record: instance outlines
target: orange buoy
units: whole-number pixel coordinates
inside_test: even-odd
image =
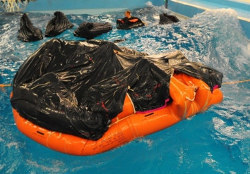
[[[133,104],[128,94],[126,96],[123,107],[123,111],[113,119],[107,132],[103,136],[103,137],[96,141],[85,139],[71,135],[45,129],[34,124],[20,116],[18,112],[13,108],[14,119],[19,130],[24,134],[35,141],[47,147],[60,152],[73,155],[92,155],[104,152],[115,148],[125,144],[139,137],[142,137],[164,129],[177,123],[182,120],[187,118],[200,112],[206,111],[211,105],[219,103],[223,100],[223,95],[220,89],[215,89],[211,91],[208,85],[203,81],[184,74],[174,74],[171,78],[169,87],[170,95],[173,100],[171,104],[160,108],[143,112],[135,112]]]

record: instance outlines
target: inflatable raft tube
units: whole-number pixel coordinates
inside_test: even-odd
[[[215,86],[212,92],[206,83],[201,80],[189,76],[184,74],[175,74],[171,77],[170,84],[170,95],[173,100],[171,104],[152,110],[141,112],[135,112],[133,104],[128,94],[127,94],[125,98],[122,112],[113,119],[107,132],[103,136],[103,137],[96,141],[85,139],[71,135],[45,129],[34,124],[20,116],[18,112],[13,108],[14,119],[19,130],[24,134],[35,141],[51,149],[64,153],[72,155],[93,155],[105,152],[123,145],[137,138],[145,136],[169,127],[183,120],[200,112],[206,111],[210,106],[221,102],[223,98],[223,95],[220,89]]]

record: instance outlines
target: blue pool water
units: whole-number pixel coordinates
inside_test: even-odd
[[[206,10],[213,9],[223,8],[226,9],[232,9],[236,11],[239,19],[240,19],[240,24],[242,28],[248,39],[250,39],[250,1],[248,0],[197,0],[169,0],[168,3],[168,8],[172,10],[183,15],[190,17],[192,17],[198,13],[200,13]]]
[[[208,174],[215,173],[246,174],[250,172],[250,121],[250,96],[250,82],[231,85],[223,85],[222,90],[224,94],[224,99],[222,103],[212,107],[207,111],[164,130],[132,142],[119,148],[99,155],[82,157],[63,154],[53,151],[38,144],[26,137],[17,130],[13,118],[9,98],[11,87],[0,88],[0,173],[13,173],[17,174],[30,173],[56,173],[65,174],[72,173],[87,174],[94,173],[125,174],[132,173],[139,174],[152,174],[201,173]],[[114,27],[112,31],[97,38],[106,40],[127,39],[119,46],[125,46],[152,54],[181,50],[190,60],[203,63],[224,73],[224,82],[250,79],[250,42],[243,33],[236,13],[232,10],[216,10],[203,13],[174,25],[157,25],[159,19],[158,14],[166,9],[162,7],[149,7],[141,9],[134,10],[133,14],[140,17],[149,24],[145,27],[127,31],[123,31],[115,29],[115,19],[122,17],[123,12],[117,12],[99,15],[72,14],[67,16],[74,24],[74,28],[67,31],[56,37],[69,40],[81,40],[73,36],[73,32],[81,22],[86,21],[111,22]],[[19,19],[21,14],[0,14],[0,84],[6,84],[11,83],[14,76],[22,62],[49,38],[40,41],[29,43],[24,43],[17,40],[17,31],[19,27]],[[46,24],[52,18],[52,14],[30,13],[29,16],[34,25],[45,31]]]
[[[238,0],[219,0],[221,1],[215,0],[171,0],[171,1],[183,3],[187,3],[191,5],[197,5],[202,8],[216,9],[219,8],[230,8],[236,10],[239,16],[250,19],[250,12],[249,14],[250,8],[250,1],[242,0],[244,1]]]

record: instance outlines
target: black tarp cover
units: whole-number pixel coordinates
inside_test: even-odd
[[[56,11],[55,13],[54,11],[54,16],[48,23],[46,27],[45,34],[46,37],[51,37],[56,36],[68,29],[73,27],[73,25],[64,14],[65,13],[59,12],[61,11]]]
[[[159,24],[169,24],[177,22],[179,22],[179,20],[176,16],[172,15],[168,15],[167,13],[164,13],[160,14],[160,19]]]
[[[106,33],[112,30],[112,25],[109,23],[108,22],[104,23],[95,23],[87,22],[83,22],[83,23],[79,25],[79,26],[74,32],[74,36],[80,37],[88,39],[92,39],[104,33]]]
[[[179,52],[152,56],[126,48],[120,48],[112,42],[91,40],[87,41],[64,41],[57,39],[52,39],[44,44],[33,54],[25,61],[18,71],[13,82],[13,95],[11,99],[12,106],[18,111],[21,116],[40,126],[50,130],[66,133],[88,139],[95,140],[99,139],[108,129],[111,119],[122,111],[126,93],[129,94],[134,104],[136,111],[142,111],[154,109],[163,106],[166,100],[170,98],[169,93],[169,83],[172,72],[184,73],[203,80],[210,86],[211,90],[217,85],[220,87],[222,79],[222,74],[211,68],[195,63],[190,62]]]
[[[25,12],[20,19],[20,29],[18,31],[18,39],[25,42],[35,41],[43,39],[42,31],[38,28],[34,26],[33,25],[28,16]]]

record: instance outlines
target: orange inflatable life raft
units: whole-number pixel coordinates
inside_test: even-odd
[[[15,122],[19,130],[24,134],[35,141],[51,149],[64,153],[74,155],[93,155],[113,149],[125,144],[139,137],[142,137],[164,129],[177,123],[182,120],[201,112],[206,111],[210,106],[221,102],[223,98],[223,95],[220,89],[216,88],[211,91],[208,85],[203,81],[184,74],[174,74],[171,78],[169,87],[170,95],[173,100],[174,101],[170,104],[157,109],[144,112],[135,112],[133,104],[128,94],[126,96],[123,107],[123,111],[113,119],[107,132],[103,136],[103,137],[96,141],[85,139],[71,135],[45,129],[34,124],[20,116],[18,112],[14,109],[13,110]]]
[[[136,17],[126,18],[126,17],[122,19],[119,19],[116,21],[117,29],[129,29],[141,27],[145,25],[141,20],[142,19],[140,19]]]

